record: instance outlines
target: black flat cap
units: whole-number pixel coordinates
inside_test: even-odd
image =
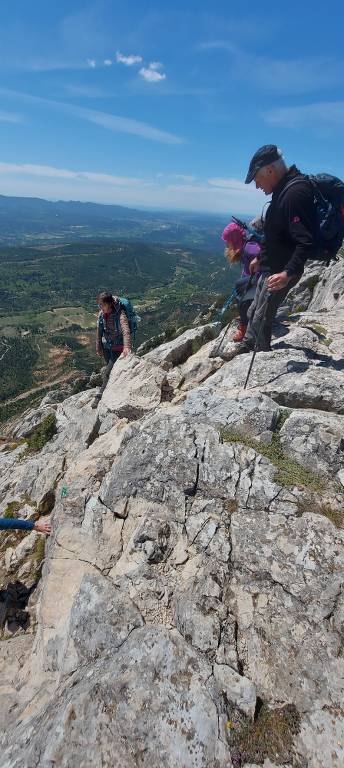
[[[250,163],[248,172],[245,181],[246,185],[247,184],[251,183],[258,171],[262,168],[276,161],[282,156],[276,145],[265,145],[260,147],[253,156]]]

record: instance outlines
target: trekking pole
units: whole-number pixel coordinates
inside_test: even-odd
[[[214,353],[214,357],[217,357],[221,348],[228,331],[231,324],[231,321],[230,321],[227,326],[219,344],[216,350],[216,353]]]
[[[265,314],[269,298],[269,292],[267,291],[266,299],[264,305],[261,321],[260,323],[256,341],[249,367],[244,386],[244,390],[246,389],[249,379],[255,358],[256,354],[258,350],[258,346],[265,318]]]
[[[236,290],[235,288],[232,292],[232,293],[223,306],[219,313],[220,317],[224,314],[226,310],[230,307],[233,301],[236,297]],[[217,357],[228,331],[231,324],[231,320],[230,320],[223,334],[220,342],[216,350],[216,353],[212,353],[212,356]]]

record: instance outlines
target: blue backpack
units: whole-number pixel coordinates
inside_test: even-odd
[[[134,341],[137,329],[137,325],[140,320],[139,316],[137,315],[131,302],[128,298],[120,297],[119,300],[121,309],[123,308],[127,316],[128,321],[131,335],[133,341]]]

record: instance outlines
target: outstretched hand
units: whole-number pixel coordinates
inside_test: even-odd
[[[257,257],[256,257],[250,262],[249,266],[249,270],[251,275],[258,271],[259,269],[259,261]]]
[[[290,278],[285,270],[284,272],[274,274],[268,278],[268,290],[272,292],[281,290],[289,284]]]
[[[36,532],[43,533],[47,535],[50,535],[51,531],[51,525],[50,520],[39,520],[35,522],[34,529]]]
[[[126,347],[124,347],[122,353],[123,357],[125,357],[129,355],[131,351],[130,348]]]

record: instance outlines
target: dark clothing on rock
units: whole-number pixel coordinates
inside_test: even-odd
[[[124,347],[131,348],[131,337],[129,325],[125,310],[121,306],[118,298],[114,296],[114,305],[112,311],[107,314],[101,310],[98,317],[97,327],[96,346],[97,351],[109,351],[121,353]]]
[[[19,530],[33,530],[35,524],[33,521],[21,519],[11,518],[0,518],[0,530],[18,529]]]
[[[126,312],[121,305],[118,297],[114,297],[114,304],[110,314],[100,310],[97,324],[96,347],[97,354],[103,354],[106,364],[102,371],[102,385],[99,391],[95,397],[91,407],[96,408],[100,401],[108,382],[114,364],[120,356],[124,348],[131,350],[131,337],[130,328]]]
[[[264,229],[265,238],[260,259],[262,271],[272,274],[286,271],[289,276],[302,275],[306,260],[312,258],[316,242],[318,225],[316,207],[314,201],[314,193],[310,183],[294,165],[287,172],[273,190],[272,199],[266,214]],[[292,179],[300,179],[289,187],[285,190]]]
[[[250,307],[252,304],[252,299],[248,299],[250,300],[245,300],[238,303],[238,305],[240,320],[243,324],[247,326],[248,322],[248,311]]]
[[[262,274],[258,283],[254,300],[248,311],[248,326],[242,344],[242,351],[257,350],[266,351],[270,349],[272,330],[272,324],[278,309],[291,289],[299,280],[303,272],[306,260],[311,258],[314,252],[317,234],[317,216],[312,186],[293,165],[274,188],[271,202],[267,211],[264,226],[264,240],[259,261]],[[268,291],[268,279],[270,275],[286,271],[290,279],[287,286],[277,291]],[[294,182],[287,190],[287,185],[294,179],[300,179]]]
[[[257,287],[255,297],[248,311],[248,325],[243,342],[248,347],[247,351],[252,350],[256,348],[261,351],[269,351],[271,342],[273,320],[279,307],[282,303],[289,291],[298,282],[298,277],[294,277],[287,286],[279,291],[273,292],[268,292],[268,276],[261,275]]]

